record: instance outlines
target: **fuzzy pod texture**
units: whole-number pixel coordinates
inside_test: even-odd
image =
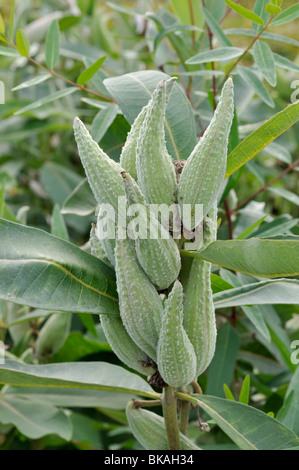
[[[197,360],[196,377],[203,373],[209,365],[214,355],[216,343],[216,334],[217,336],[215,313],[213,301],[210,277],[211,271],[211,263],[200,259],[194,259],[191,268],[187,285],[185,292],[183,324],[186,332],[193,346]]]
[[[77,143],[79,154],[81,160],[91,188],[96,199],[99,204],[111,204],[115,211],[117,211],[118,205],[118,196],[125,196],[121,175],[120,176],[121,169],[120,165],[108,157],[105,153],[92,138],[85,126],[80,119],[76,117],[73,125],[75,138]]]
[[[176,177],[174,165],[171,157],[168,153],[166,145],[164,125],[165,119],[165,113],[169,95],[174,83],[174,79],[169,79],[158,84],[147,107],[147,111],[138,140],[136,162],[138,183],[147,202],[151,204],[164,204],[170,205],[175,202],[176,181]]]
[[[129,367],[147,376],[151,375],[155,373],[155,369],[149,365],[147,365],[149,358],[135,343],[128,334],[124,326],[120,317],[109,315],[100,315],[101,324],[105,335],[113,351],[120,360]]]
[[[57,352],[63,345],[66,340],[70,330],[71,319],[72,315],[71,313],[58,313],[52,315],[46,322],[41,329],[35,346],[35,355],[39,358],[45,358],[51,356]]]
[[[158,369],[164,381],[172,387],[179,387],[187,385],[195,379],[197,366],[195,353],[192,345],[183,326],[183,289],[180,282],[176,281],[168,298],[165,302],[164,313],[162,319],[162,326],[160,334],[157,352]]]
[[[150,450],[168,450],[168,443],[164,419],[160,416],[146,409],[138,408],[134,407],[134,400],[127,403],[126,414],[130,428],[134,436],[145,449]],[[202,450],[196,446],[193,442],[180,432],[181,450]]]
[[[229,135],[234,113],[234,103],[233,82],[230,77],[223,86],[222,93],[217,108],[211,121],[203,136],[198,143],[187,160],[180,177],[177,194],[177,199],[182,211],[184,204],[190,204],[192,213],[191,223],[192,225],[191,229],[195,228],[202,220],[196,220],[195,206],[201,204],[203,207],[203,218],[209,212],[216,200],[220,189],[225,177],[227,158],[227,148]]]
[[[115,252],[117,288],[119,296],[119,303],[121,319],[128,333],[137,346],[156,362],[156,353],[163,310],[162,302],[155,288],[142,269],[138,262],[132,242],[129,238],[124,239],[117,239]]]
[[[181,266],[180,254],[177,245],[169,233],[158,220],[146,202],[137,184],[128,173],[122,172],[129,206],[136,204],[140,204],[142,209],[139,213],[138,218],[139,226],[143,232],[139,237],[135,239],[135,248],[138,261],[152,283],[160,290],[167,288],[171,285],[178,276]],[[130,234],[130,222],[128,225],[128,231]]]
[[[96,226],[97,225],[93,224],[92,225],[90,233],[90,240],[91,254],[99,259],[109,266],[112,267],[112,265],[109,259],[106,255],[106,251],[103,246],[101,239],[98,238],[96,234]],[[114,257],[114,250],[113,252],[113,259]]]

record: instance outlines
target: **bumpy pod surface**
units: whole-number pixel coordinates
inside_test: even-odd
[[[203,217],[207,214],[215,202],[222,183],[224,179],[226,169],[228,140],[234,112],[233,85],[232,79],[229,78],[224,85],[222,91],[219,103],[210,124],[187,160],[180,177],[177,194],[178,202],[183,212],[183,204],[190,204],[193,213],[192,220],[192,230],[202,221],[195,218],[195,206],[200,203],[203,207]]]
[[[202,374],[209,365],[214,355],[216,342],[216,336],[217,332],[210,277],[211,263],[198,259],[194,259],[191,268],[189,278],[186,289],[184,303],[184,315],[183,324],[186,332],[193,346],[197,361],[196,376]]]
[[[136,408],[134,405],[134,401],[130,401],[126,408],[126,413],[129,425],[135,437],[144,448],[148,450],[163,450],[168,449],[168,443],[164,419],[160,416],[148,410],[140,408]],[[181,433],[180,435],[181,450],[202,450],[196,446],[193,442]]]
[[[151,283],[139,264],[135,252],[132,241],[127,238],[123,240],[119,239],[116,242],[115,256],[116,262],[116,268],[117,288],[119,296],[120,314],[124,325],[128,333],[132,339],[138,346],[144,352],[152,359],[156,362],[156,353],[163,310],[162,302],[155,288]]]
[[[192,345],[183,326],[183,288],[179,281],[176,281],[172,290],[168,298],[165,303],[164,313],[162,319],[162,326],[160,334],[157,352],[158,367],[160,374],[165,382],[172,387],[178,387],[187,385],[196,377],[196,356]]]
[[[115,211],[117,211],[118,205],[118,196],[125,196],[125,193],[120,173],[121,169],[120,165],[108,157],[105,153],[92,138],[85,126],[77,116],[74,120],[74,133],[78,148],[79,154],[81,160],[91,188],[96,199],[99,204],[111,204]]]
[[[166,106],[168,102],[168,98],[174,82],[172,78],[171,80],[160,82],[157,86],[148,105],[146,114],[138,140],[136,162],[138,183],[147,202],[151,204],[164,204],[170,205],[175,201],[176,182],[176,178],[174,165],[166,147],[164,126]]]
[[[109,315],[100,315],[101,324],[106,337],[113,351],[120,360],[129,367],[147,376],[154,374],[155,370],[150,366],[145,365],[149,359],[147,355],[138,347],[128,334],[124,326],[120,317]]]
[[[143,209],[139,214],[139,224],[144,230],[143,238],[139,237],[135,239],[135,249],[138,260],[141,266],[153,284],[154,284],[161,290],[169,287],[178,276],[181,266],[180,254],[177,245],[170,235],[157,219],[155,215],[150,209],[149,205],[145,201],[143,196],[138,186],[128,173],[122,172],[129,206],[133,204],[140,204]]]

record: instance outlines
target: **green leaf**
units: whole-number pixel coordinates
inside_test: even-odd
[[[223,388],[226,400],[227,399],[233,401],[235,401],[235,399],[231,391],[227,385],[225,384],[224,383]]]
[[[255,92],[261,99],[263,101],[270,107],[274,107],[274,102],[271,96],[268,91],[265,87],[260,79],[256,74],[251,68],[242,66],[238,66],[237,71],[237,72],[245,82],[249,84]]]
[[[229,0],[225,0],[225,1],[227,4],[229,6],[239,14],[244,17],[260,25],[264,25],[264,22],[262,18],[246,8]]]
[[[28,80],[13,88],[12,91],[15,91],[33,86],[43,82],[49,79],[49,78],[53,76],[49,73],[44,73],[46,74],[39,75],[29,80]]]
[[[268,3],[265,8],[265,10],[268,14],[275,15],[280,13],[281,12],[281,8],[278,6],[274,5],[270,3]]]
[[[49,434],[56,434],[66,440],[70,440],[72,433],[72,427],[68,417],[64,411],[58,409],[45,401],[41,401],[27,397],[14,397],[8,394],[0,394],[0,409],[1,423],[6,424],[13,424],[23,434],[29,438],[33,439],[37,439]]]
[[[97,72],[101,67],[106,59],[106,55],[97,60],[90,66],[80,74],[77,80],[78,85],[83,85],[89,81]]]
[[[5,35],[5,24],[2,16],[0,12],[0,34]]]
[[[5,56],[9,57],[18,58],[19,56],[19,52],[14,49],[4,46],[0,46],[0,56]]]
[[[260,281],[262,282],[253,283],[216,293],[213,297],[215,308],[222,308],[245,305],[279,304],[297,304],[299,296],[299,281],[291,279],[277,279],[279,280]]]
[[[215,293],[221,292],[225,290],[231,289],[234,287],[229,283],[227,282],[219,276],[215,274],[211,274],[211,286],[214,294]]]
[[[0,247],[0,270],[1,277],[0,298],[34,307],[64,311],[88,313],[109,313],[118,314],[116,290],[112,272],[106,265],[74,245],[38,229],[27,227],[7,221],[1,219],[0,226],[0,233],[2,240]]]
[[[220,329],[217,335],[216,351],[212,361],[209,367],[208,379],[206,393],[221,397],[225,397],[223,388],[224,384],[231,385],[233,379],[237,355],[239,347],[239,341],[237,332],[229,323],[225,323]]]
[[[239,397],[239,402],[244,404],[247,405],[248,405],[250,396],[250,376],[248,375],[247,374],[242,384],[242,386]]]
[[[22,29],[17,30],[16,41],[17,48],[19,52],[21,55],[26,57],[29,56],[30,48],[30,43],[28,38]]]
[[[245,139],[229,154],[228,159],[226,177],[230,175],[259,153],[265,147],[299,120],[299,102],[296,102],[275,115],[267,121]]]
[[[272,33],[268,32],[263,32],[261,36],[260,35],[260,39],[282,42],[283,43],[291,44],[297,47],[299,46],[299,41],[296,40],[291,38],[286,37],[282,35]],[[225,29],[224,32],[227,35],[242,35],[251,37],[255,37],[257,33],[253,30],[244,28],[231,28],[229,29]]]
[[[191,105],[182,88],[176,82],[172,90],[166,112],[165,129],[167,145],[168,150],[175,160],[182,159],[187,159],[196,144],[197,139],[196,136],[194,116]],[[171,78],[162,72],[152,71],[141,71],[103,80],[105,85],[120,107],[129,123],[132,124],[141,110],[148,102],[158,82]]]
[[[290,216],[280,216],[271,222],[266,224],[259,228],[249,236],[249,238],[256,237],[270,237],[280,235],[286,233],[295,226],[297,225],[299,219],[291,219]]]
[[[295,204],[298,206],[299,204],[299,196],[281,187],[269,187],[268,190],[269,191],[277,195],[282,197]]]
[[[285,57],[275,53],[273,53],[276,66],[287,70],[290,70],[298,72],[299,70],[299,66]]]
[[[92,138],[98,143],[104,136],[106,132],[116,117],[118,113],[118,106],[114,104],[111,104],[98,112],[95,117],[92,124],[91,133]]]
[[[195,26],[189,25],[174,25],[176,26],[171,26],[164,29],[160,30],[155,38],[154,43],[154,50],[156,50],[162,40],[166,37],[172,33],[179,31],[203,31],[202,29]]]
[[[186,62],[186,64],[197,64],[210,62],[223,61],[227,61],[231,60],[240,56],[244,53],[243,49],[235,47],[224,47],[220,48],[202,52],[190,58]]]
[[[74,214],[80,216],[86,216],[94,213],[97,203],[90,188],[87,178],[85,178],[79,183],[67,198],[63,204],[61,212],[63,214]]]
[[[69,237],[66,225],[63,216],[61,215],[60,208],[58,204],[55,204],[52,215],[51,226],[51,233],[55,236],[64,240],[69,241]]]
[[[273,278],[293,276],[299,275],[299,240],[269,239],[264,239],[252,238],[247,240],[220,240],[212,243],[204,250],[199,253],[193,252],[181,251],[185,255],[206,260],[233,270],[242,272],[256,276]]]
[[[87,337],[87,336],[78,331],[72,331],[69,335],[66,341],[60,350],[53,356],[53,361],[58,362],[76,362],[84,358],[84,357],[96,354],[100,352],[111,352],[111,348],[104,338]],[[93,315],[80,314],[80,318],[88,318]]]
[[[210,29],[219,42],[221,46],[226,47],[224,46],[232,47],[233,45],[232,43],[222,30],[218,23],[208,9],[204,7],[202,7],[202,11],[206,20],[207,23]]]
[[[251,234],[254,230],[255,229],[260,226],[260,224],[269,216],[267,215],[264,216],[255,222],[245,230],[237,237],[236,236],[236,240],[242,240],[246,238],[247,238],[247,236]]]
[[[61,98],[71,94],[78,90],[76,87],[70,87],[63,89],[53,93],[43,98],[39,99],[28,105],[20,109],[13,114],[18,115],[19,115],[24,113],[38,108],[43,105],[57,100]]]
[[[54,69],[59,59],[60,45],[60,37],[59,24],[57,19],[54,19],[49,28],[46,39],[46,50],[45,52],[46,64],[49,69],[52,70]]]
[[[278,26],[287,23],[296,19],[299,17],[299,5],[298,3],[294,5],[293,5],[281,13],[275,18],[274,19],[271,24],[273,26]]]
[[[203,395],[199,398],[192,395],[192,402],[200,406],[217,424],[238,446],[241,450],[283,450],[298,446],[299,442],[298,438],[290,429],[256,408],[233,401],[228,400],[221,398]],[[180,399],[183,394],[178,393],[177,395]]]
[[[201,3],[197,0],[192,0],[186,4],[180,0],[171,0],[170,2],[175,14],[179,20],[182,25],[194,25],[197,27],[202,28],[204,24],[204,20],[201,9]],[[191,6],[192,12],[190,9]]]
[[[291,429],[299,436],[299,367],[297,367],[295,372],[290,382],[286,395],[284,405],[287,409],[284,412],[282,419],[282,423],[289,427]],[[297,349],[298,351],[298,344]]]
[[[262,74],[271,86],[276,86],[277,81],[275,65],[274,57],[272,51],[269,46],[265,43],[261,41],[257,41],[253,48],[253,56],[256,64],[258,68]]]
[[[147,382],[137,375],[130,372],[121,367],[103,362],[83,362],[35,365],[28,365],[16,361],[6,360],[5,364],[0,365],[0,383],[19,386],[40,387],[55,387],[71,389],[84,389],[113,391],[143,396],[153,398],[157,398],[158,394],[154,392]]]

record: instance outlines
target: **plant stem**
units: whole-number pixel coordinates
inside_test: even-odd
[[[180,440],[178,423],[177,414],[177,401],[175,391],[172,387],[167,386],[164,389],[162,397],[162,404],[168,442],[169,450],[180,450]]]
[[[134,406],[135,408],[146,407],[150,407],[161,406],[161,400],[157,399],[158,400],[134,400]]]
[[[179,426],[180,424],[180,430],[182,433],[183,434],[187,436],[188,434],[189,415],[191,407],[191,404],[185,401],[179,401],[180,417]]]
[[[217,89],[216,82],[216,78],[214,74],[212,78],[213,92],[213,106],[215,111],[217,105],[216,103]],[[209,37],[210,50],[213,50],[213,34],[211,30],[207,24],[207,29]],[[215,70],[215,66],[214,62],[211,62],[211,66],[213,71]],[[202,0],[202,3],[203,7],[206,7],[205,0]]]
[[[296,161],[291,164],[282,172],[276,177],[263,186],[257,191],[246,199],[244,200],[240,203],[233,209],[229,212],[231,213],[235,212],[253,199],[259,194],[264,191],[273,184],[281,178],[290,171],[294,169],[295,167],[299,165],[299,159],[296,160]]]

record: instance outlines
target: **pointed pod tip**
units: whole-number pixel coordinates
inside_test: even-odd
[[[81,120],[80,120],[78,116],[77,115],[74,119],[73,124],[74,129],[79,128],[77,127],[83,126],[83,124]]]

